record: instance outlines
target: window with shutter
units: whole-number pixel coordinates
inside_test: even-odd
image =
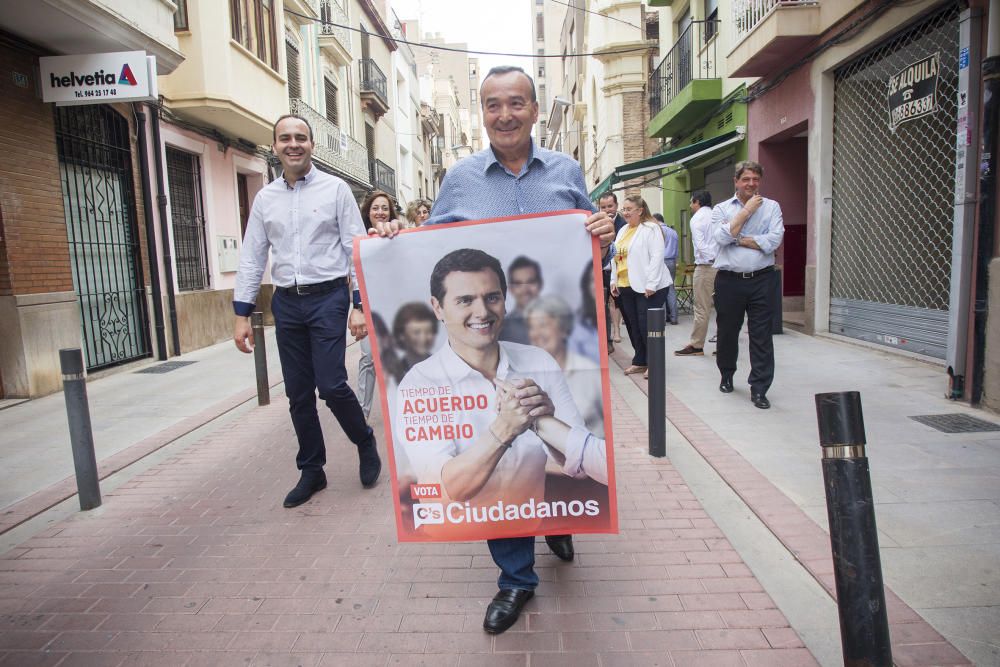
[[[339,127],[338,91],[337,86],[329,79],[324,79],[326,116],[330,122]]]
[[[299,53],[294,44],[286,41],[287,84],[288,88],[288,93],[290,98],[302,98],[301,87]]]

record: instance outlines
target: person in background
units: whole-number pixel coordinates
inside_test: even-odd
[[[525,312],[531,344],[544,350],[552,356],[563,371],[572,396],[588,430],[600,436],[604,435],[604,424],[600,367],[593,361],[569,350],[568,343],[574,324],[573,312],[563,299],[546,294],[531,302]]]
[[[600,360],[599,336],[597,308],[595,296],[595,288],[592,264],[588,262],[585,266],[580,279],[581,299],[581,304],[578,310],[575,324],[569,338],[568,346],[569,350],[599,364]]]
[[[359,361],[358,380],[358,388],[365,421],[369,419],[375,391],[375,372],[372,354],[371,341],[366,338],[360,341],[362,355]],[[387,222],[395,217],[396,206],[391,196],[384,192],[374,189],[363,201],[361,207],[361,216],[366,231],[371,230],[374,224],[378,222]]]
[[[604,279],[606,316],[607,320],[608,347],[609,353],[614,351],[614,343],[621,342],[620,330],[622,322],[622,314],[618,297],[612,295],[610,286],[611,270],[610,261],[604,267],[603,275]],[[600,211],[612,218],[616,235],[627,224],[619,211],[618,199],[615,193],[609,192],[600,197],[598,201]]]
[[[733,379],[737,366],[739,333],[746,315],[749,339],[750,373],[748,379],[751,403],[760,410],[771,407],[766,395],[774,379],[774,354],[772,334],[773,304],[772,297],[780,277],[774,270],[775,252],[783,240],[784,230],[782,211],[778,202],[759,195],[759,187],[764,175],[762,165],[752,161],[740,161],[735,167],[735,195],[712,210],[712,229],[720,248],[713,266],[718,270],[715,285],[715,305],[717,316],[717,364],[721,377],[719,389],[723,393],[733,393]]]
[[[431,206],[430,202],[424,199],[416,199],[409,204],[406,211],[407,227],[417,227],[423,224],[430,216]]]
[[[433,351],[439,328],[439,322],[430,306],[423,302],[409,302],[400,307],[393,321],[393,337],[398,353],[398,363],[395,370],[397,382],[401,382],[406,373],[413,366],[429,357]]]
[[[631,365],[624,370],[625,374],[647,373],[646,343],[647,333],[647,309],[663,307],[668,286],[673,280],[663,261],[664,235],[644,200],[638,196],[628,196],[621,209],[627,225],[620,230],[614,242],[616,251],[612,264],[612,294],[618,296],[624,319],[634,351]]]
[[[500,335],[500,340],[525,344],[529,344],[529,339],[525,314],[526,307],[539,296],[543,285],[541,265],[536,261],[522,255],[515,258],[508,267],[510,291],[515,301],[515,308],[506,315]]]
[[[710,316],[713,306],[714,288],[717,271],[712,265],[720,247],[714,237],[712,226],[712,196],[706,189],[691,193],[690,208],[693,214],[690,220],[691,239],[694,251],[695,270],[693,275],[694,309],[694,324],[689,342],[685,347],[675,351],[675,356],[703,356]]]
[[[674,229],[666,224],[663,217],[660,213],[654,213],[653,217],[657,220],[664,234],[665,245],[663,262],[672,277],[676,277],[676,266],[679,244],[678,234]],[[673,325],[678,325],[678,309],[675,283],[669,285],[666,299],[667,321]]]

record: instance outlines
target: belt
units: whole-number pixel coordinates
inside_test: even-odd
[[[774,271],[774,265],[768,266],[758,270],[750,272],[737,272],[726,270],[720,270],[719,273],[743,279],[748,279],[756,277],[760,275]]]
[[[348,282],[347,276],[332,280],[306,285],[294,285],[286,287],[276,286],[275,291],[288,296],[302,296],[322,294],[330,292],[339,287],[346,286]]]
[[[713,266],[714,260],[707,263],[696,264],[696,266],[706,266],[710,267]]]

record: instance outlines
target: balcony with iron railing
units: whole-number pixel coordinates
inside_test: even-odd
[[[669,137],[719,103],[722,97],[722,81],[717,65],[718,57],[717,50],[719,26],[717,21],[694,21],[683,32],[650,76],[648,88],[651,121],[647,133],[651,137]]]
[[[375,188],[382,191],[391,194],[394,198],[396,195],[396,179],[395,170],[380,160],[376,159],[370,162],[370,170],[371,180]]]
[[[734,47],[726,57],[728,70],[733,77],[767,76],[780,70],[803,55],[825,31],[866,1],[863,0],[733,0],[731,5],[734,34],[733,41]]]
[[[349,25],[349,20],[343,7],[335,0],[322,0],[319,14],[321,21],[319,39],[320,48],[325,50],[339,65],[349,65],[352,59],[351,54],[351,31],[345,26]]]
[[[364,58],[359,61],[361,80],[360,94],[362,105],[367,109],[371,111],[377,120],[389,110],[387,80],[385,75],[372,58]]]
[[[293,98],[289,100],[291,112],[307,119],[313,129],[314,137],[313,157],[330,169],[345,175],[366,186],[371,184],[368,155],[365,146],[348,135],[301,99]]]

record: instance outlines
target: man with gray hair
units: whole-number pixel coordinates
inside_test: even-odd
[[[715,285],[715,305],[717,313],[717,363],[721,376],[719,390],[724,393],[734,392],[733,379],[737,366],[739,333],[746,313],[748,325],[751,370],[748,380],[751,390],[750,399],[755,407],[766,410],[771,406],[766,394],[772,383],[774,374],[774,357],[772,335],[774,281],[779,280],[779,275],[774,270],[774,254],[783,239],[784,229],[781,209],[778,203],[758,194],[764,170],[758,162],[742,161],[735,166],[735,195],[715,207],[711,215],[715,239],[721,245],[713,266],[718,270]]]

